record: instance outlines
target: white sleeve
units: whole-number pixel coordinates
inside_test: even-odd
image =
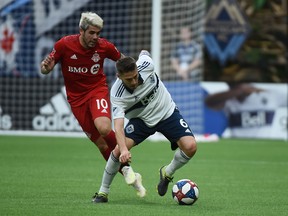
[[[145,55],[146,55],[150,57],[151,57],[151,54],[146,50],[142,50],[139,55],[139,57],[140,59],[140,56]]]
[[[126,117],[125,116],[125,111],[123,107],[124,105],[122,101],[121,103],[121,99],[117,98],[117,99],[113,97],[111,97],[112,111],[112,113],[113,119],[122,118]]]
[[[139,55],[139,57],[136,64],[137,64],[138,70],[140,72],[144,70],[146,72],[154,72],[154,64],[149,52],[145,50],[142,50]]]
[[[113,119],[124,118],[125,118],[125,112],[122,108],[117,106],[113,106],[112,108],[113,112],[112,115],[113,113]]]

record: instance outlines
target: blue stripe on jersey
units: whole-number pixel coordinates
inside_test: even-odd
[[[142,100],[144,99],[142,97],[141,100],[125,111],[125,115],[126,114],[135,109],[143,107],[148,105],[149,104],[144,104]],[[147,98],[151,98],[152,95],[155,94],[159,86],[159,79],[156,73],[155,76],[157,80],[156,86],[144,97]]]
[[[115,97],[121,97],[121,96],[123,93],[125,89],[124,83],[123,85],[122,83],[116,92]]]
[[[146,68],[150,65],[150,63],[146,61],[145,60],[142,64],[137,66],[138,72],[140,72]]]

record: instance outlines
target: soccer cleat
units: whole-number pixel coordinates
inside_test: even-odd
[[[92,202],[97,203],[107,203],[108,201],[108,194],[104,193],[99,192],[101,193],[97,194],[99,193],[95,193],[95,194],[92,198]]]
[[[142,182],[142,177],[139,173],[135,173],[136,179],[136,180],[132,185],[135,189],[137,191],[137,195],[142,198],[143,197],[146,195],[146,189],[143,187]]]
[[[173,178],[174,177],[170,177],[166,175],[165,170],[165,166],[164,166],[162,167],[161,167],[159,171],[160,175],[160,180],[157,187],[158,194],[161,196],[164,196],[166,194],[168,187],[169,183],[172,182]]]
[[[131,166],[124,166],[121,171],[122,171],[122,173],[127,184],[130,185],[134,184],[134,183],[136,180],[136,176]]]

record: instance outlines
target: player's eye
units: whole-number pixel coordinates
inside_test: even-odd
[[[96,34],[98,37],[100,35],[101,31],[97,32],[93,31],[90,31],[89,34],[92,35]]]

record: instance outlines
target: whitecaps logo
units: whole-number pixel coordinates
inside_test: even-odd
[[[134,125],[130,124],[131,125],[127,125],[126,129],[125,129],[128,134],[129,132],[129,134],[133,132],[134,132]]]

